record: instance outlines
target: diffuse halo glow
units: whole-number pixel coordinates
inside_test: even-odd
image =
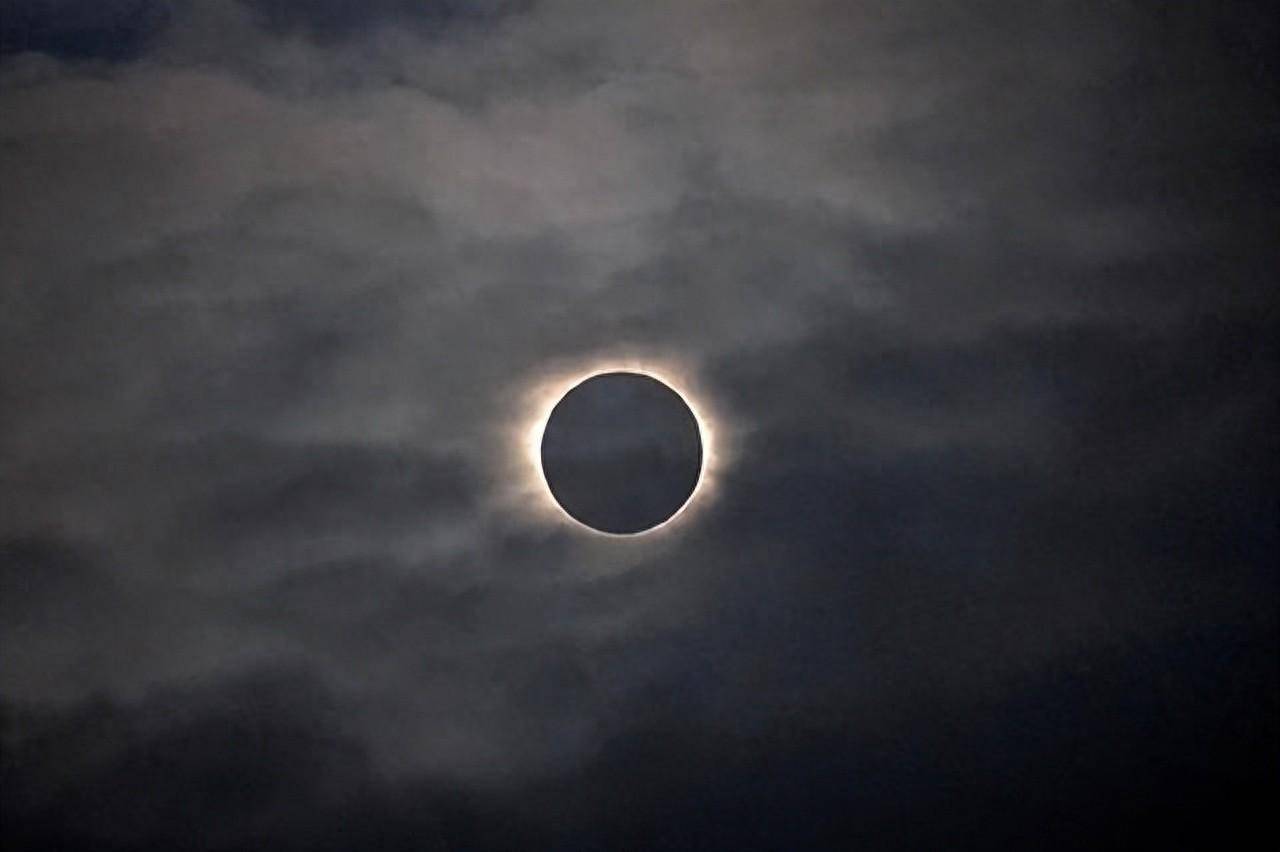
[[[549,371],[533,383],[525,395],[521,428],[516,440],[528,481],[521,490],[537,516],[548,521],[567,524],[595,535],[612,538],[629,538],[644,537],[668,529],[689,516],[694,508],[708,502],[715,492],[716,476],[722,468],[724,457],[718,419],[712,416],[705,394],[698,393],[692,371],[673,363],[636,358],[607,358],[591,360],[588,364]],[[574,387],[595,376],[617,372],[640,374],[660,381],[678,395],[693,414],[701,440],[701,463],[697,481],[687,500],[668,518],[657,525],[635,533],[617,533],[601,531],[582,523],[567,513],[555,499],[543,471],[541,455],[542,439],[550,416],[557,403]]]

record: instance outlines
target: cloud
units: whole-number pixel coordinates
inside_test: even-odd
[[[212,688],[173,689],[131,706],[99,699],[58,715],[9,709],[21,739],[6,754],[6,810],[15,821],[6,829],[17,849],[55,840],[66,849],[102,845],[112,848],[155,848],[196,838],[204,848],[220,848],[256,837],[266,837],[305,821],[307,809],[340,803],[351,787],[369,783],[370,767],[359,746],[346,738],[322,690],[302,675],[264,670]]]
[[[405,26],[438,34],[453,26],[493,22],[507,15],[526,11],[532,4],[527,0],[441,0],[425,3],[408,0],[377,0],[367,3],[353,4],[332,0],[305,0],[301,3],[290,0],[242,0],[269,29],[276,32],[303,32],[309,37],[322,42],[348,38],[377,26]]]
[[[535,783],[459,787],[455,780],[424,777],[390,783],[376,772],[323,689],[297,672],[263,669],[234,680],[153,695],[143,703],[123,705],[100,700],[57,715],[4,706],[8,742],[3,769],[7,840],[14,849],[41,848],[55,837],[61,848],[171,848],[196,838],[200,848],[222,849],[269,841],[283,848],[356,849],[376,840],[381,848],[657,848],[773,848],[782,843],[822,849],[855,838],[868,849],[895,849],[961,842],[976,848],[1029,840],[1070,850],[1082,841],[1105,843],[1136,828],[1149,840],[1206,846],[1262,828],[1266,778],[1260,771],[1223,775],[1224,756],[1248,766],[1247,751],[1259,735],[1250,688],[1222,673],[1218,659],[1242,654],[1261,665],[1257,646],[1229,636],[1188,637],[1134,654],[1071,660],[1028,675],[1005,697],[956,708],[941,725],[919,706],[904,706],[901,718],[882,731],[852,736],[812,719],[796,719],[744,736],[661,714],[636,722],[583,766]],[[1039,784],[1047,766],[1057,783],[1048,796]],[[1194,711],[1189,715],[1167,714],[1170,703]],[[1180,745],[1179,762],[1169,760],[1170,742]]]
[[[71,0],[16,0],[6,6],[4,23],[0,30],[0,57],[27,52],[41,53],[69,60],[99,60],[109,62],[127,62],[136,59],[148,50],[160,36],[171,19],[172,9],[167,0],[111,0],[92,4]]]
[[[55,836],[70,812],[78,839],[105,848],[169,844],[196,825],[224,825],[208,848],[272,836],[285,848],[343,848],[326,813],[385,846],[465,846],[672,846],[724,832],[822,846],[824,829],[883,848],[1023,842],[1040,823],[1071,829],[1065,812],[1097,814],[1084,832],[1103,844],[1125,820],[1163,830],[1217,778],[1251,777],[1274,748],[1274,611],[1275,305],[1274,186],[1264,178],[1277,104],[1265,85],[1265,16],[1122,5],[796,2],[608,4],[546,1],[535,4],[182,4],[152,30],[130,24],[151,5],[20,6],[33,22],[0,68],[0,407],[0,567],[7,766],[28,839]],[[637,353],[677,365],[723,430],[727,451],[711,498],[673,535],[616,547],[584,539],[531,508],[523,438],[529,390],[561,367]],[[164,788],[211,791],[199,816]],[[1109,799],[1120,778],[1141,791],[1131,810]],[[1222,708],[1202,696],[1234,683]],[[1188,755],[1171,776],[1159,755]]]

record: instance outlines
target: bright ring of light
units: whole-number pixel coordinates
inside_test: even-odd
[[[588,370],[559,376],[539,385],[533,419],[524,437],[524,450],[542,494],[558,516],[571,522],[576,528],[589,531],[595,535],[616,538],[632,538],[649,535],[668,528],[685,515],[698,498],[708,489],[716,459],[714,435],[710,419],[686,389],[685,383],[674,380],[669,372],[633,362],[596,363]],[[688,498],[670,517],[654,526],[634,533],[617,533],[598,530],[577,520],[560,506],[553,495],[542,466],[541,451],[542,439],[550,416],[557,403],[573,388],[589,379],[599,375],[618,372],[639,374],[655,379],[670,388],[688,408],[695,420],[702,445],[701,461],[697,480]]]

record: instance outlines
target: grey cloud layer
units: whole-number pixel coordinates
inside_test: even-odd
[[[1159,710],[1118,696],[1155,679],[1188,718],[1080,771],[1137,773],[1140,799],[1152,756],[1234,713],[1268,746],[1265,645],[1275,634],[1275,414],[1274,184],[1261,179],[1280,113],[1266,82],[1264,14],[1047,3],[564,3],[347,4],[201,3],[166,5],[161,27],[147,4],[110,4],[84,25],[6,41],[0,72],[0,537],[4,537],[0,675],[11,778],[39,788],[17,803],[33,838],[80,802],[110,801],[108,779],[176,752],[170,776],[198,788],[211,773],[256,765],[262,785],[202,805],[228,818],[224,847],[276,832],[305,849],[304,819],[264,791],[316,775],[301,795],[324,808],[344,785],[351,824],[385,826],[388,849],[432,831],[446,845],[563,839],[513,789],[605,838],[644,837],[641,816],[612,812],[589,789],[631,778],[641,812],[705,775],[751,802],[856,766],[885,772],[891,792],[857,799],[869,825],[892,825],[917,787],[951,783],[916,766],[949,753],[973,803],[988,795],[977,781],[1072,752],[1072,736],[1037,715],[1037,702],[1061,699],[1084,727],[1110,734]],[[514,510],[506,501],[520,396],[545,365],[636,349],[688,363],[742,442],[700,521],[670,540],[616,553]],[[180,836],[189,817],[140,782],[129,801],[144,815],[114,841],[123,848]],[[174,744],[237,735],[244,720],[260,720],[278,765]],[[62,725],[103,748],[91,772],[42,737]],[[1205,647],[1235,655],[1232,698],[1216,709],[1195,695],[1222,678]],[[744,792],[717,774],[774,772],[782,787]],[[984,711],[1043,734],[1002,746]],[[416,793],[461,822],[403,816]],[[90,49],[91,35],[133,26],[118,52]],[[671,769],[658,742],[690,754],[691,776]],[[1250,751],[1244,739],[1199,756],[1226,761]],[[504,792],[458,804],[478,778]],[[121,829],[88,821],[89,841]]]

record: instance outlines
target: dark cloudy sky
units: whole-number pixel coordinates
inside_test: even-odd
[[[976,0],[591,2],[587,0],[2,0],[0,37],[0,841],[6,850],[993,849],[1244,848],[1231,837],[1261,829],[1275,842],[1280,766],[1277,220],[1279,123],[1272,4]],[[518,449],[532,389],[555,372],[624,354],[678,365],[716,420],[722,461],[712,490],[671,532],[620,544],[551,520]]]

